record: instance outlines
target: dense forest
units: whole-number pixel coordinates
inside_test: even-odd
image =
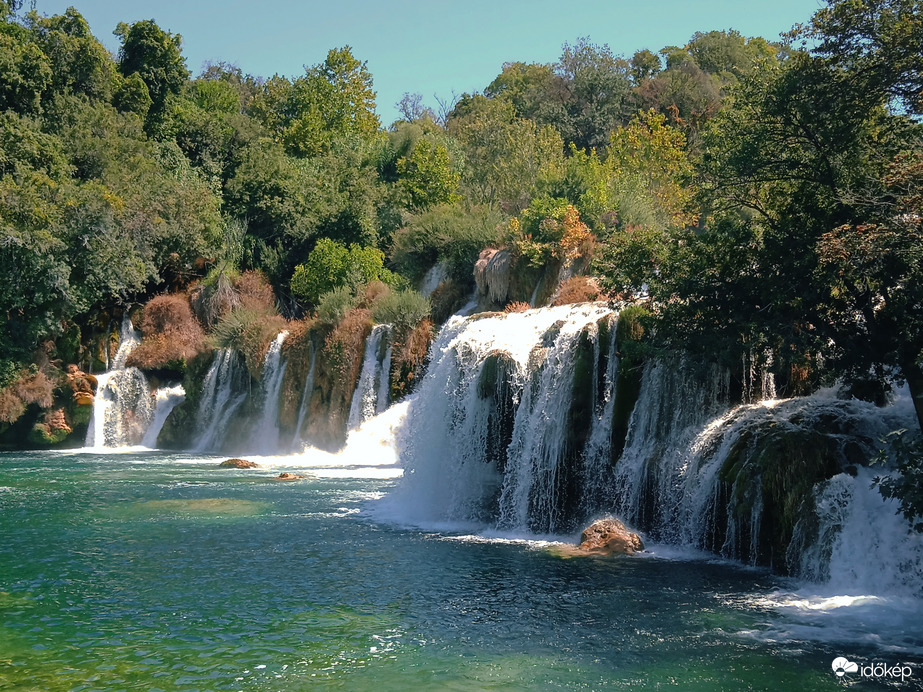
[[[372,74],[348,46],[331,49],[325,61],[294,77],[246,75],[231,63],[209,64],[194,78],[182,56],[182,40],[150,20],[118,25],[119,55],[109,55],[76,9],[49,18],[0,1],[0,346],[0,429],[5,434],[32,411],[47,431],[71,364],[103,368],[107,358],[87,346],[115,309],[147,304],[140,322],[146,340],[132,358],[147,370],[178,371],[211,348],[235,345],[255,368],[281,323],[324,326],[330,351],[350,349],[350,334],[375,322],[399,325],[409,371],[422,359],[433,330],[476,292],[476,264],[495,272],[502,256],[505,282],[491,282],[482,307],[499,310],[594,299],[641,300],[647,350],[687,349],[722,363],[772,369],[783,395],[803,394],[838,380],[858,397],[885,403],[894,384],[908,383],[919,419],[923,419],[923,11],[920,0],[828,0],[828,4],[777,42],[728,31],[695,32],[687,44],[622,56],[584,37],[566,45],[555,64],[507,63],[491,83],[433,111],[419,94],[407,93],[399,105],[403,118],[385,127],[377,116]],[[437,263],[446,276],[428,298],[415,290]],[[908,448],[906,467],[919,469],[923,455]],[[923,496],[900,489],[910,507]]]

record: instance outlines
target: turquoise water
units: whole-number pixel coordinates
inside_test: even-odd
[[[565,558],[549,544],[409,529],[375,521],[374,503],[398,481],[392,478],[312,477],[296,482],[272,481],[279,469],[229,470],[216,468],[218,459],[154,453],[64,454],[0,454],[0,690],[594,690],[638,688],[698,690],[774,689],[829,690],[851,684],[857,689],[881,689],[881,683],[834,677],[829,663],[837,656],[912,665],[918,678],[892,684],[891,689],[918,689],[923,673],[923,625],[917,616],[903,621],[895,610],[859,610],[854,618],[778,607],[798,586],[767,573],[654,547],[651,555],[629,558]]]

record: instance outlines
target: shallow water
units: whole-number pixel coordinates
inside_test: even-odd
[[[917,602],[894,602],[881,596],[851,599],[665,545],[635,558],[562,558],[546,540],[474,532],[408,528],[375,520],[377,500],[399,481],[384,467],[318,468],[301,482],[274,481],[280,468],[217,469],[218,458],[136,451],[122,454],[0,454],[0,690],[507,690],[669,688],[688,690],[886,688],[853,672],[837,679],[830,668],[833,658],[910,665],[914,676],[889,688],[923,690],[923,611]]]

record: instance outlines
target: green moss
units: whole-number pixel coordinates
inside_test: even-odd
[[[619,362],[615,399],[613,407],[612,442],[612,457],[614,461],[621,455],[627,435],[630,416],[639,397],[645,359],[645,355],[641,342],[645,332],[642,320],[650,314],[643,306],[630,306],[619,312],[615,329]]]
[[[93,413],[93,405],[74,405],[70,413],[73,425],[78,426],[88,425]]]
[[[59,444],[65,440],[69,434],[68,430],[60,429],[50,430],[45,424],[37,423],[32,428],[29,435],[29,442],[38,446],[50,446]]]

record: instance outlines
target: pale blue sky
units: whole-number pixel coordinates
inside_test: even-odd
[[[367,62],[374,79],[379,115],[386,126],[396,118],[395,104],[405,92],[420,92],[428,105],[435,107],[435,98],[484,89],[507,61],[552,62],[559,58],[562,44],[586,35],[595,43],[607,43],[615,53],[628,56],[642,47],[655,51],[666,45],[684,45],[695,31],[733,28],[748,36],[760,35],[772,40],[798,22],[805,22],[824,3],[819,0],[664,0],[656,3],[633,0],[595,0],[568,5],[557,0],[462,0],[454,2],[342,0],[327,1],[255,0],[160,0],[156,2],[97,0],[36,0],[36,9],[42,14],[56,14],[73,4],[88,21],[95,35],[112,51],[118,50],[118,40],[111,33],[119,21],[131,22],[153,18],[163,29],[183,35],[183,50],[189,69],[197,75],[205,61],[224,60],[238,65],[244,72],[269,77],[276,73],[292,77],[302,73],[304,66],[321,62],[330,48],[350,45],[356,57]]]

